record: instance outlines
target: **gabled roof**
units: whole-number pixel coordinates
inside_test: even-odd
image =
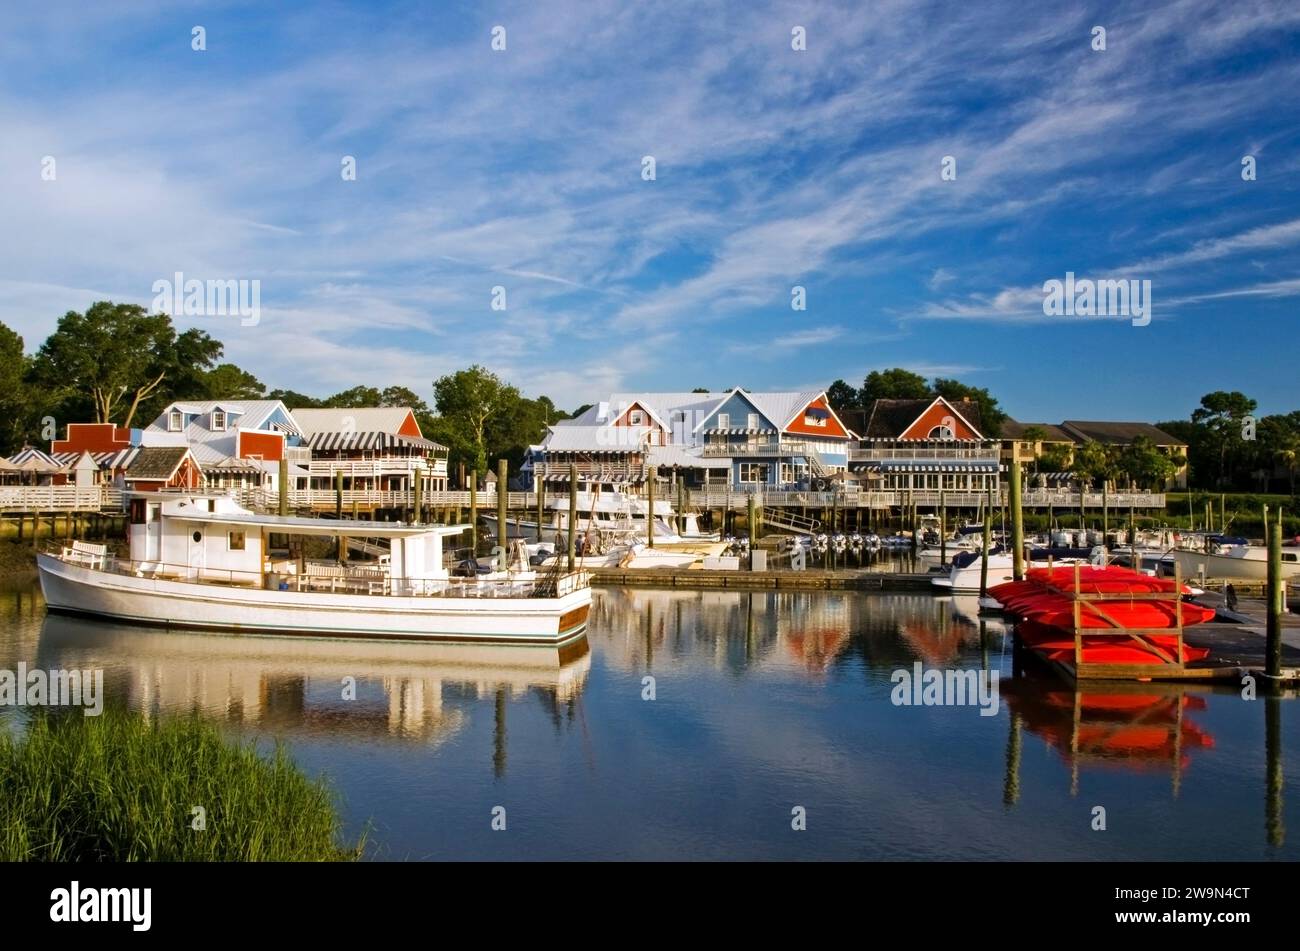
[[[124,478],[128,481],[146,480],[167,482],[175,475],[190,452],[189,447],[145,447],[140,449],[126,470]]]
[[[304,435],[309,438],[315,434],[325,432],[369,432],[397,434],[413,411],[407,407],[358,407],[354,408],[305,408],[293,410],[293,417]]]
[[[193,450],[196,461],[202,466],[216,463],[222,459],[236,454],[237,431],[261,431],[268,425],[276,430],[296,432],[295,426],[268,422],[278,409],[287,419],[293,420],[288,410],[280,400],[211,400],[207,401],[179,401],[170,405],[141,432],[141,445],[145,447],[168,447],[189,446]],[[237,419],[229,419],[226,430],[213,430],[200,420],[208,419],[213,409],[223,409],[227,414],[238,413]],[[179,433],[168,430],[168,416],[173,409],[194,417]]]
[[[982,433],[982,420],[978,404],[974,402],[961,402],[957,405],[943,397],[915,399],[877,399],[871,408],[862,435],[865,439],[897,439],[936,403],[941,401],[947,406],[976,433]]]
[[[775,428],[779,430],[781,426],[781,419],[775,418],[766,410],[762,406],[758,397],[762,395],[749,392],[740,387],[734,387],[713,403],[711,408],[703,415],[693,431],[697,432],[734,396],[739,395],[752,406]],[[780,394],[765,394],[772,396],[777,396]]]
[[[1165,432],[1150,423],[1066,420],[1062,424],[1062,429],[1078,442],[1097,442],[1107,444],[1131,444],[1135,438],[1142,436],[1148,438],[1157,445],[1187,445],[1184,441]]]

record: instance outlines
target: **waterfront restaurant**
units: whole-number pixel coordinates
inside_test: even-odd
[[[877,399],[869,409],[861,412],[861,436],[857,447],[849,452],[850,469],[880,474],[882,490],[923,494],[927,505],[943,491],[954,504],[974,505],[998,490],[1000,475],[1000,442],[985,437],[981,431],[982,422],[978,404],[969,400],[952,401],[939,397],[932,399]]]

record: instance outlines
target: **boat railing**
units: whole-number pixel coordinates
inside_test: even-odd
[[[159,560],[133,560],[105,552],[82,550],[68,546],[45,546],[44,553],[63,562],[96,571],[159,582],[178,582],[249,589],[399,597],[503,598],[559,597],[590,586],[590,573],[583,571],[553,571],[544,575],[531,571],[493,573],[491,577],[419,576],[393,575],[388,567],[373,563],[356,564],[307,562],[301,570],[276,569],[274,561],[260,571],[170,563]],[[72,543],[88,549],[105,547]]]

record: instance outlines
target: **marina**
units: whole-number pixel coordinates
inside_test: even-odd
[[[1128,859],[1296,859],[1293,745],[1300,730],[1295,694],[1243,699],[1240,688],[1192,684],[1092,683],[1080,689],[1026,661],[1001,619],[979,617],[957,600],[916,593],[595,589],[587,637],[570,648],[294,640],[166,631],[45,613],[38,587],[7,587],[0,599],[0,667],[103,668],[108,699],[152,718],[199,709],[242,736],[279,738],[310,773],[327,772],[339,790],[349,831],[372,821],[372,856],[391,859],[924,859],[1122,861]],[[893,705],[894,674],[919,662],[926,668],[999,675],[995,716],[970,706]],[[1097,835],[1088,824],[1089,808],[1105,802],[1121,835]],[[492,833],[484,803],[505,803],[516,836]],[[807,836],[790,834],[790,809],[799,804],[809,812]],[[0,719],[13,728],[24,711],[0,707]],[[656,679],[656,699],[643,699],[646,676]],[[356,679],[356,699],[344,699],[346,677]]]

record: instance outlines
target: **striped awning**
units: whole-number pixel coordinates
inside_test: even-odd
[[[300,437],[304,436],[302,432],[294,423],[277,421],[270,424],[272,429],[278,431]]]
[[[932,462],[919,462],[903,460],[888,460],[869,464],[865,467],[870,471],[939,473],[995,473],[999,471],[999,464],[992,462],[967,462],[955,460],[938,463]]]
[[[635,484],[644,481],[640,474],[630,474],[629,473],[610,473],[588,474],[579,473],[577,481],[616,484]],[[565,472],[549,472],[544,476],[543,481],[569,483],[569,474]]]
[[[138,453],[140,447],[133,447],[109,452],[90,452],[91,457],[100,469],[115,470],[127,467]],[[69,466],[82,456],[82,452],[61,452],[53,454],[53,458],[62,466]]]
[[[710,435],[754,435],[762,433],[775,432],[772,430],[767,430],[756,428],[711,428],[704,430],[704,433]]]
[[[445,449],[441,444],[423,438],[382,432],[339,432],[322,431],[312,434],[307,440],[308,446],[314,450],[325,451],[380,451],[393,448],[412,448],[428,450]]]

